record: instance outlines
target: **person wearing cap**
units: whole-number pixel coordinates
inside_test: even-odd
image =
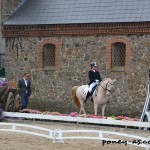
[[[94,86],[95,88],[102,80],[100,74],[97,70],[97,66],[96,62],[92,62],[91,65],[91,69],[88,73],[89,81],[90,79],[89,86],[88,93],[87,93],[85,101],[86,102],[89,97],[92,96],[94,89],[93,91],[93,87],[95,90]]]

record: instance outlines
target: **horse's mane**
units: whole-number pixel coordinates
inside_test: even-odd
[[[104,78],[102,81],[102,82],[106,80],[109,80],[111,78]]]

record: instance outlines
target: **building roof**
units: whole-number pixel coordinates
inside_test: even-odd
[[[145,22],[150,21],[150,0],[24,0],[21,6],[13,13],[12,14],[4,24],[7,25],[23,25],[56,24],[70,24],[91,23],[105,23],[126,22]]]

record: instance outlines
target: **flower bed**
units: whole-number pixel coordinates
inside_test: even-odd
[[[42,112],[38,110],[28,109],[22,109],[24,110],[20,110],[19,112],[24,113],[41,114],[46,115],[52,115],[65,116],[78,117],[89,118],[104,119],[118,120],[133,121],[140,121],[140,119],[136,118],[132,118],[125,116],[112,116],[106,117],[100,116],[96,116],[92,114],[87,114],[89,115],[84,114],[80,115],[76,112],[72,112],[69,114],[62,114],[58,112],[47,112],[49,111]]]

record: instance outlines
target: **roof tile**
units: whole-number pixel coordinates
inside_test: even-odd
[[[91,0],[46,0],[24,0],[22,4],[8,19],[4,24],[9,25],[22,25],[43,24],[60,24],[81,23],[103,23],[124,22],[133,22],[150,21],[150,0],[141,0],[143,1],[137,0]]]

